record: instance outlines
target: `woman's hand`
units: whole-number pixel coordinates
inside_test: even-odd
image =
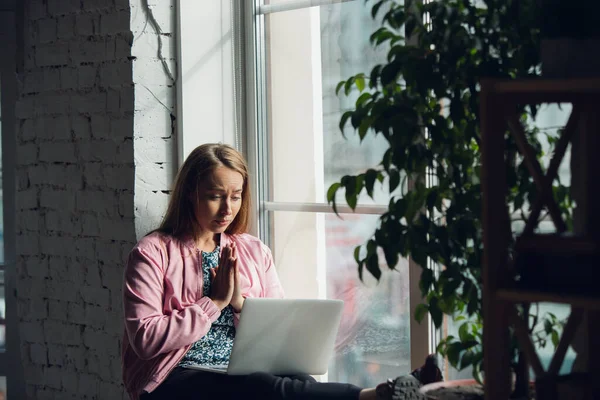
[[[222,311],[231,302],[235,286],[235,272],[237,269],[237,260],[232,255],[232,249],[226,245],[222,252],[219,267],[211,269],[210,273],[212,281],[211,288],[211,294],[209,297]]]
[[[234,288],[232,298],[230,303],[236,313],[241,312],[244,302],[244,298],[241,293],[240,277],[237,260],[237,248],[234,242],[232,245],[232,256],[235,260],[234,271]]]

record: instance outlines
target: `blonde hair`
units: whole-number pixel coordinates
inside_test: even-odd
[[[195,214],[196,200],[199,194],[199,187],[217,167],[225,167],[233,170],[241,174],[243,178],[242,196],[242,203],[239,211],[235,218],[227,228],[225,232],[229,234],[245,233],[248,229],[251,198],[248,181],[249,174],[247,164],[242,154],[232,147],[224,144],[205,144],[194,148],[178,171],[166,213],[157,231],[181,238],[190,236],[194,238],[199,237],[200,229],[196,221]]]

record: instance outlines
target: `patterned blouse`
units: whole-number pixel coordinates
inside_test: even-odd
[[[199,340],[195,342],[185,355],[178,365],[183,366],[197,364],[213,366],[227,364],[229,361],[235,335],[234,319],[232,306],[228,305],[221,313],[219,317],[212,325],[206,335]],[[204,296],[210,295],[211,282],[210,275],[210,269],[218,266],[219,262],[220,247],[218,245],[215,250],[209,253],[202,251],[203,291]]]

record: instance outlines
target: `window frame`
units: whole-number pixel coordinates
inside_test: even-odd
[[[0,375],[6,376],[6,395],[10,394],[14,398],[25,398],[25,387],[19,336],[19,320],[17,312],[16,285],[16,240],[15,229],[16,205],[15,201],[16,181],[16,135],[17,123],[15,110],[18,97],[17,73],[21,72],[22,62],[23,37],[17,33],[24,18],[24,5],[17,1],[0,2],[0,51],[4,54],[13,54],[15,57],[6,57],[0,58],[0,96],[1,118],[2,168],[3,234],[4,260],[0,265],[4,271],[6,347],[4,352],[0,353]]]
[[[244,14],[245,38],[244,44],[246,57],[244,61],[246,78],[246,108],[245,131],[247,135],[247,143],[246,154],[256,190],[253,196],[256,225],[256,233],[268,246],[272,245],[270,213],[274,211],[288,211],[330,214],[334,212],[327,203],[295,203],[268,201],[269,197],[269,163],[267,151],[269,147],[268,134],[268,114],[266,67],[265,16],[272,13],[357,0],[289,0],[284,6],[266,5],[260,0],[245,2]],[[409,269],[410,339],[411,369],[420,367],[428,354],[433,353],[436,343],[436,335],[429,317],[425,318],[419,325],[414,318],[416,306],[423,301],[419,285],[421,267],[409,258]],[[339,213],[374,214],[381,214],[387,210],[387,206],[373,205],[358,205],[354,211],[347,206],[338,205]]]

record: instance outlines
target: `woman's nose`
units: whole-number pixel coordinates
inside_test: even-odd
[[[223,201],[221,204],[221,213],[224,215],[229,215],[231,212],[231,204],[230,200],[226,198]]]

